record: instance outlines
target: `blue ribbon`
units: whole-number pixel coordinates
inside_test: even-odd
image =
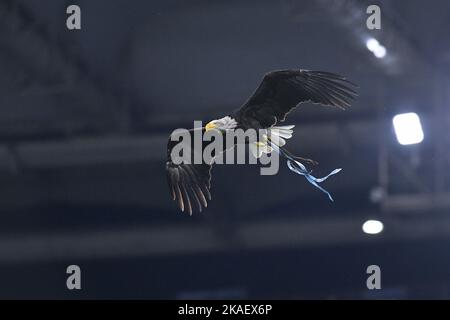
[[[334,201],[330,193],[318,184],[324,181],[329,177],[338,173],[343,169],[341,168],[335,169],[326,176],[321,178],[317,178],[311,175],[312,171],[308,171],[304,165],[298,161],[293,159],[290,155],[273,143],[271,143],[272,148],[280,154],[287,158],[287,165],[290,170],[300,175],[304,175],[308,182],[326,194],[327,194],[329,199],[333,202]]]
[[[317,178],[312,175],[311,176],[312,171],[308,171],[305,166],[301,163],[297,161],[293,160],[289,160],[288,159],[287,164],[290,170],[300,175],[304,175],[308,182],[323,192],[328,195],[329,199],[333,202],[334,201],[330,193],[318,184],[324,181],[329,177],[338,173],[343,169],[339,168],[334,170],[328,174],[328,175],[321,178]]]

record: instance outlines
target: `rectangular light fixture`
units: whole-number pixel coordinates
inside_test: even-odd
[[[421,122],[419,116],[415,113],[412,112],[408,113],[399,114],[393,117],[393,124],[396,136],[398,143],[402,145],[406,145],[417,144],[422,142],[424,138],[424,134],[422,128]]]

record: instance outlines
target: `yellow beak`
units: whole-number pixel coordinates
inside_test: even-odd
[[[217,127],[214,123],[210,122],[205,126],[206,131],[210,131],[209,130],[217,128]]]

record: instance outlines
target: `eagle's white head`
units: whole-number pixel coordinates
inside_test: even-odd
[[[229,116],[227,116],[217,120],[213,120],[208,123],[207,123],[205,127],[206,131],[213,129],[217,129],[222,131],[231,130],[236,128],[238,124],[237,121]]]

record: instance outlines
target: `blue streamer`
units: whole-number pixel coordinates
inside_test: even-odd
[[[304,175],[308,182],[326,194],[327,194],[329,199],[333,202],[334,201],[330,193],[318,184],[324,181],[329,177],[338,173],[343,169],[341,168],[335,169],[326,176],[321,178],[317,178],[312,175],[311,176],[311,171],[308,171],[304,165],[299,162],[298,161],[289,159],[287,162],[287,164],[290,170],[300,175]]]
[[[327,175],[321,178],[317,178],[311,175],[312,171],[308,171],[306,167],[300,162],[294,159],[280,148],[274,144],[270,145],[281,155],[287,158],[287,165],[290,170],[300,175],[304,175],[308,182],[329,196],[328,197],[333,203],[334,201],[330,193],[318,184],[324,181],[329,177],[338,173],[343,169],[341,168],[335,169]]]

